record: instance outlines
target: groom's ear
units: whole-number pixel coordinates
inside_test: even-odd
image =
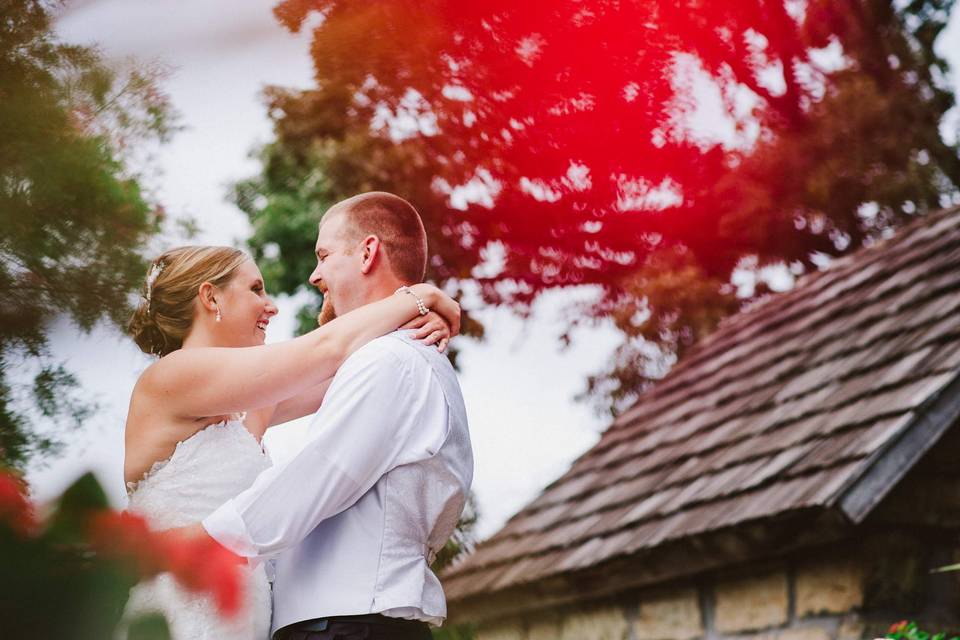
[[[365,275],[370,273],[379,257],[379,253],[381,246],[380,239],[375,235],[368,235],[363,240],[361,244],[361,272]]]

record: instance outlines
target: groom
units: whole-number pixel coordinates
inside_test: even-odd
[[[399,331],[375,340],[356,352],[341,366],[309,427],[307,443],[295,457],[262,473],[251,487],[216,510],[201,523],[208,534],[235,553],[255,560],[276,556],[272,632],[274,640],[342,638],[430,639],[429,624],[440,625],[447,613],[442,587],[429,565],[454,530],[472,480],[473,462],[464,404],[454,371],[444,355]],[[408,202],[390,193],[372,192],[346,199],[329,209],[320,223],[316,246],[317,266],[309,281],[325,293],[321,322],[392,294],[401,286],[423,281],[426,263],[426,236],[418,213]]]

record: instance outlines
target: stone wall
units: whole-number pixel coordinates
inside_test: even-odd
[[[698,640],[858,640],[882,635],[890,624],[904,617],[895,610],[872,611],[865,600],[876,587],[872,555],[862,545],[856,550],[824,550],[787,561],[756,566],[739,572],[713,575],[688,585],[679,585],[667,590],[644,591],[595,603],[591,606],[526,615],[485,624],[478,629],[477,640]]]

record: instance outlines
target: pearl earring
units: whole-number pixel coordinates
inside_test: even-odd
[[[215,319],[216,322],[220,322],[222,321],[222,317],[221,312],[218,305],[217,306],[217,311]]]

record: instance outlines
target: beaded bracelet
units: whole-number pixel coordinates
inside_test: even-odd
[[[425,305],[420,297],[411,289],[407,286],[402,286],[396,290],[395,294],[403,292],[409,294],[415,298],[418,310],[420,316],[426,315],[429,311],[429,310]]]

